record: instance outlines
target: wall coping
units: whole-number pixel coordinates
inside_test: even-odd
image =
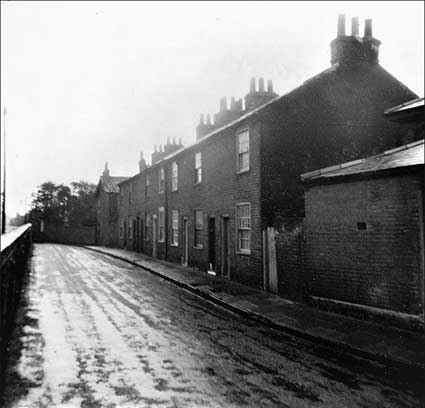
[[[16,241],[27,231],[31,228],[32,224],[31,223],[27,223],[14,229],[13,230],[1,235],[1,253],[2,253],[8,248]]]

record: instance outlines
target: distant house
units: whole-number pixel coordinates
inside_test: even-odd
[[[96,228],[96,242],[98,245],[113,246],[118,246],[118,200],[119,194],[118,183],[119,183],[127,179],[129,177],[124,177],[110,176],[107,162],[103,173],[99,180],[95,195],[96,199],[96,217],[97,221]]]
[[[310,280],[310,292],[312,296],[385,309],[422,316],[424,308],[424,140],[420,140],[365,159],[361,159],[304,174],[301,176],[305,186],[305,258],[307,274]]]

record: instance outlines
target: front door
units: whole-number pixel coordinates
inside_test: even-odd
[[[157,217],[155,214],[153,217],[153,222],[152,241],[152,257],[156,258],[157,256]]]
[[[123,245],[125,249],[127,245],[127,223],[125,219],[124,221],[124,230]]]
[[[223,217],[223,236],[222,243],[223,241],[222,251],[222,276],[227,277],[225,278],[230,278],[230,250],[229,246],[230,242],[230,237],[229,218],[227,217]]]
[[[133,237],[133,251],[136,251],[137,249],[137,223],[136,219],[133,219]]]
[[[208,270],[211,271],[215,271],[216,261],[216,253],[215,248],[216,244],[215,231],[215,218],[209,218],[208,227],[208,260]]]
[[[189,265],[188,264],[188,222],[187,218],[184,218],[183,221],[183,251],[182,264],[185,266]]]
[[[140,252],[143,252],[144,250],[144,231],[143,218],[140,218],[139,231],[139,248]]]

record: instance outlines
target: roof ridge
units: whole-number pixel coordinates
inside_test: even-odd
[[[311,81],[321,76],[330,72],[334,72],[339,66],[339,63],[336,63],[304,81],[296,87],[281,95],[279,95],[268,102],[248,112],[236,119],[226,124],[221,127],[216,129],[202,137],[201,139],[197,140],[192,143],[177,150],[164,157],[160,161],[153,163],[156,165],[175,156],[181,152],[194,146],[195,146],[204,140],[211,137],[216,134],[225,129],[229,128],[235,124],[242,121],[247,118],[257,113],[268,106],[275,102],[288,96]]]

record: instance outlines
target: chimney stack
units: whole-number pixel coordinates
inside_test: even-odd
[[[338,18],[337,35],[338,37],[347,35],[346,34],[345,27],[345,16],[344,14],[340,14],[339,13]]]
[[[378,63],[380,41],[372,37],[372,19],[365,20],[365,31],[363,39],[359,37],[359,21],[357,17],[352,19],[352,29],[351,36],[345,35],[345,15],[339,15],[338,20],[338,30],[337,37],[330,43],[331,51],[331,65],[337,64],[342,64],[347,67],[349,66],[354,67],[360,64],[369,63],[374,64]]]
[[[210,114],[207,114],[206,125],[211,125],[211,118]]]
[[[222,97],[220,100],[220,112],[228,111],[227,110],[227,99],[226,97]]]
[[[364,32],[364,36],[365,38],[369,38],[373,37],[372,30],[372,19],[366,19],[365,22]]]
[[[250,93],[255,93],[256,91],[256,81],[254,77],[252,79],[251,77],[250,84]]]
[[[264,82],[264,78],[260,77],[262,78],[259,78],[259,87],[258,91],[260,92],[264,92],[265,91]]]
[[[354,37],[358,37],[359,35],[359,19],[358,17],[354,17],[353,19],[352,17],[351,24],[352,22],[351,35]]]
[[[139,168],[139,172],[141,172],[145,169],[147,168],[146,162],[143,156],[143,152],[140,152]]]
[[[268,80],[267,83],[267,92],[273,92],[273,85],[272,80]]]
[[[200,115],[200,119],[199,123],[200,125],[204,125],[205,124],[204,119],[204,115],[202,114]]]

